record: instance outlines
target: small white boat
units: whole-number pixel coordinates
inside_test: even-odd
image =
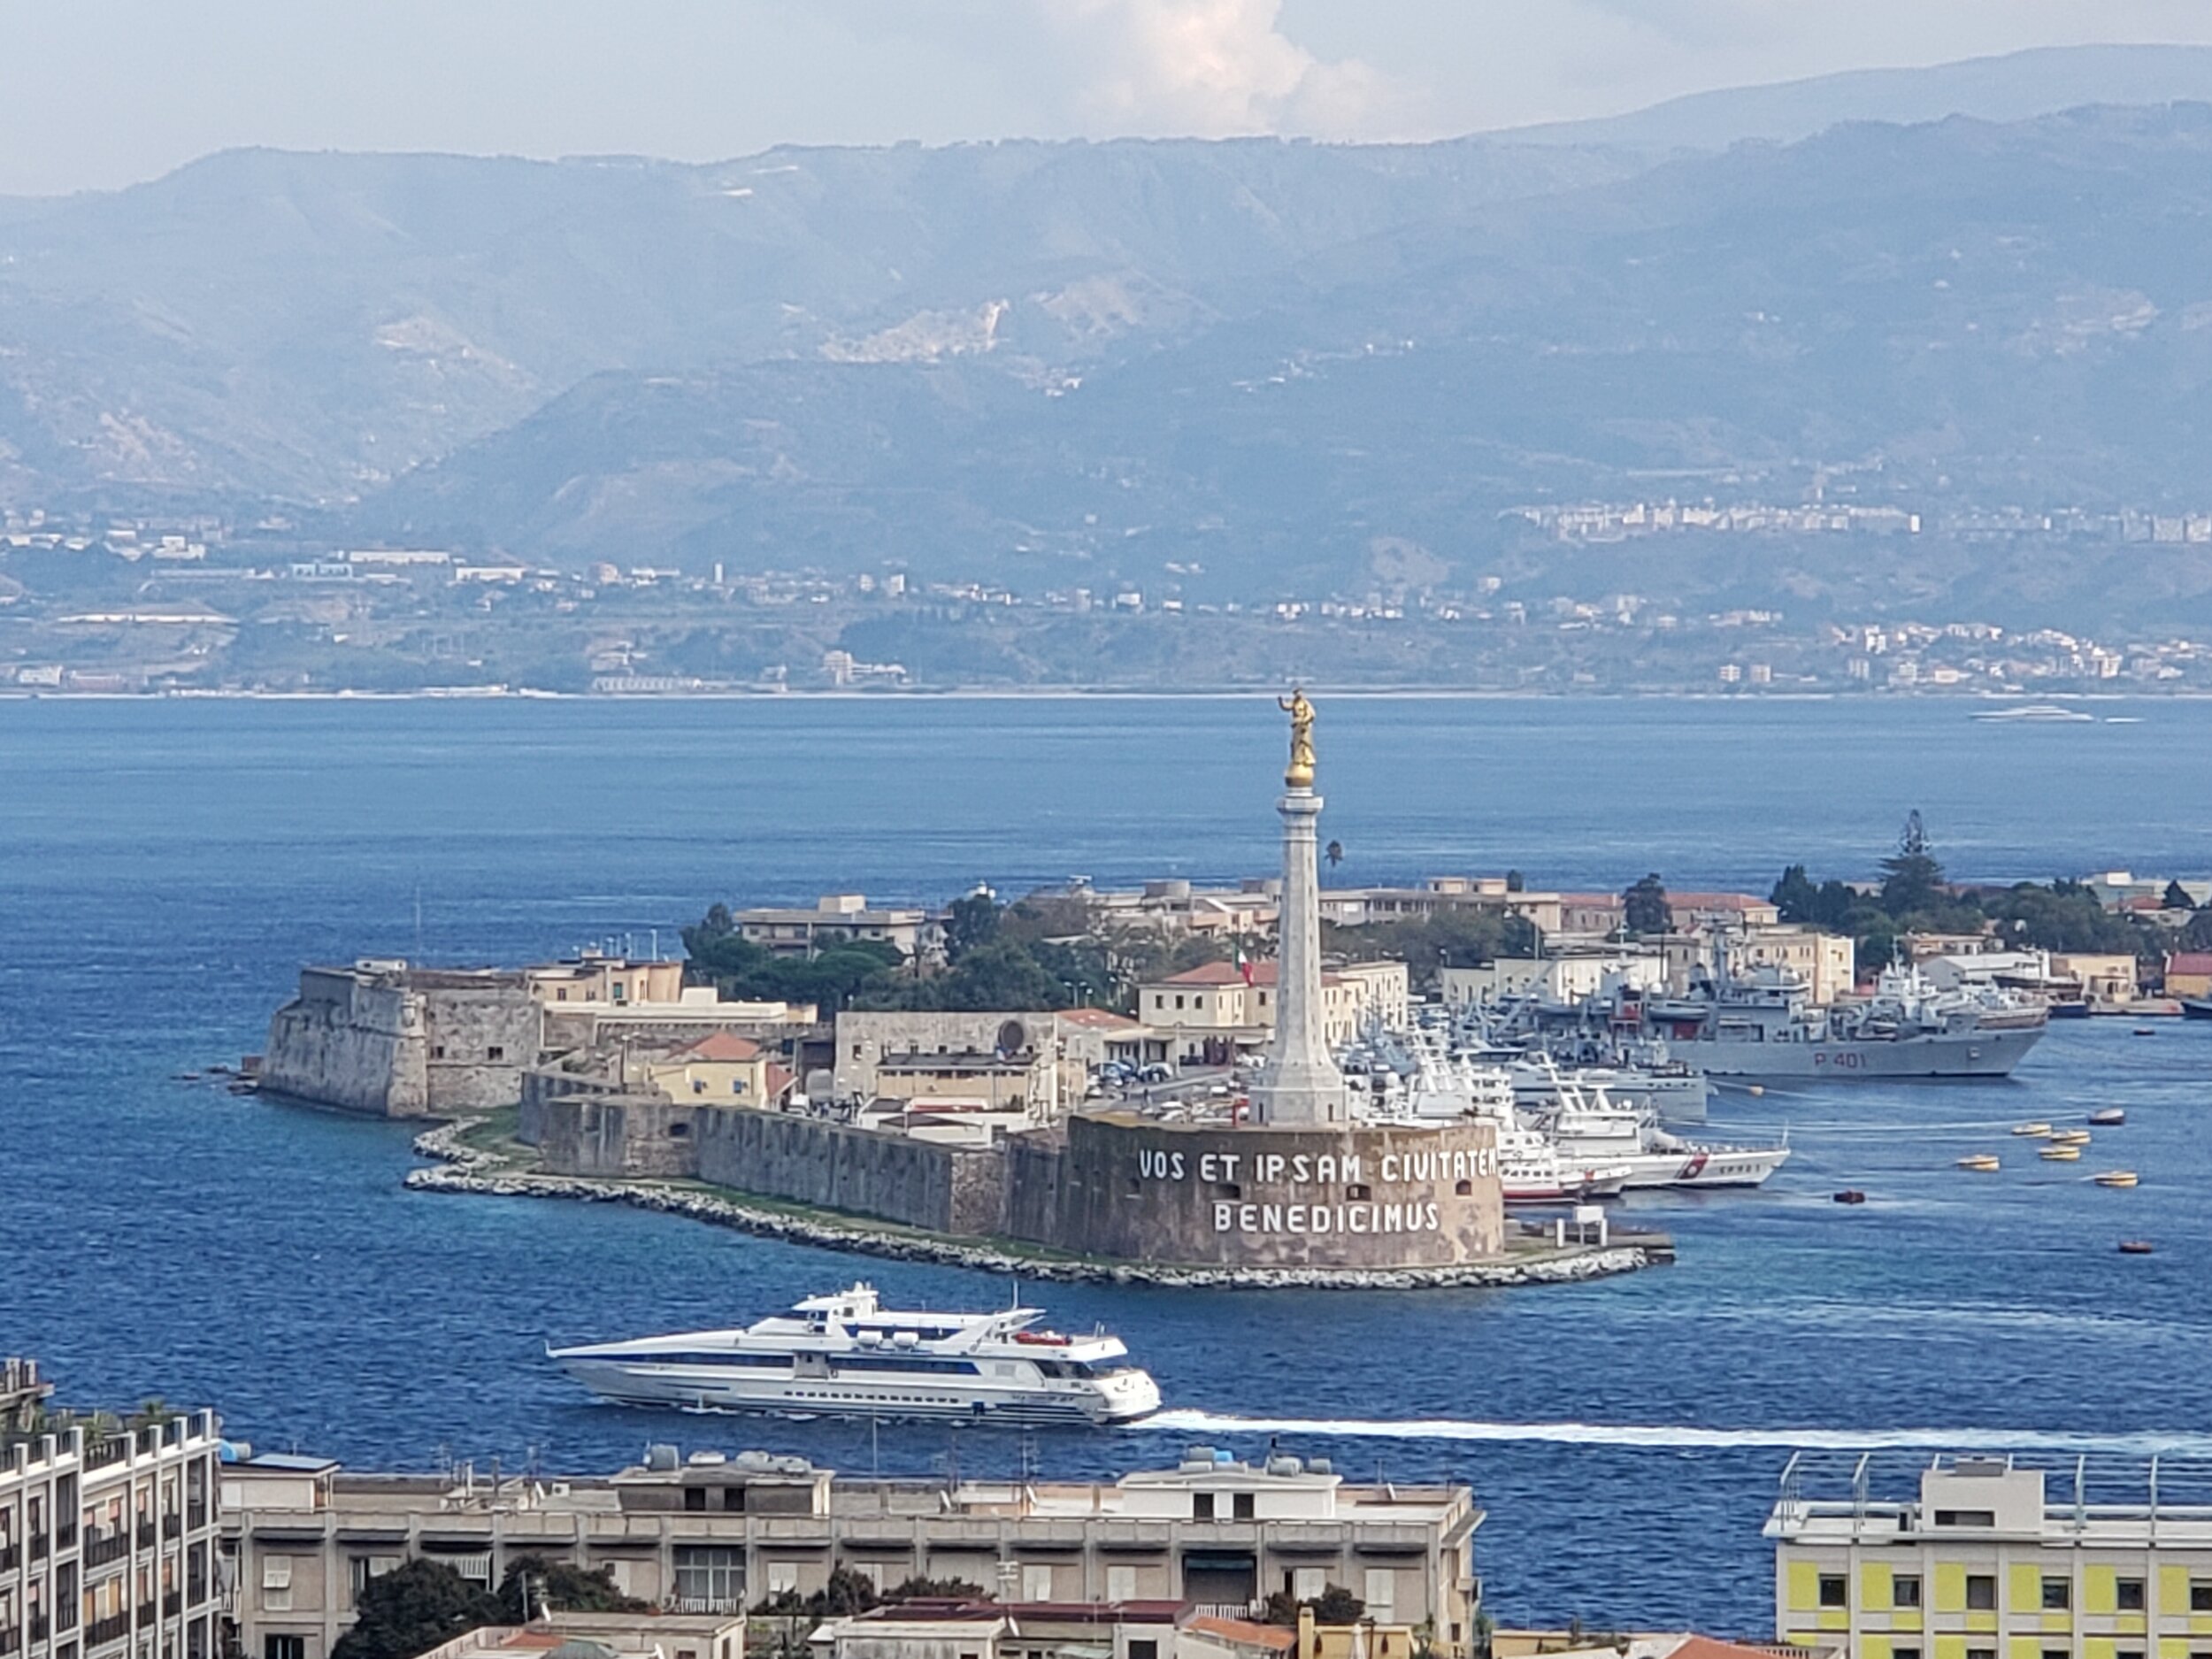
[[[2094,1183],[2101,1187],[2125,1189],[2138,1187],[2139,1179],[2136,1171],[2123,1170],[2113,1170],[2099,1172],[2092,1178]]]
[[[2001,1170],[2001,1161],[1996,1155],[1984,1153],[1966,1156],[1956,1160],[1956,1167],[1962,1171],[1976,1172],[1993,1172]]]
[[[789,1311],[741,1328],[680,1333],[553,1349],[547,1354],[592,1394],[618,1404],[809,1417],[946,1419],[1103,1426],[1132,1422],[1158,1410],[1161,1397],[1150,1375],[1129,1363],[1125,1344],[1102,1330],[1075,1338],[1036,1328],[1041,1310],[1018,1306],[987,1315],[883,1310],[873,1286],[861,1282],[844,1291],[803,1300]]]
[[[2051,1124],[2037,1122],[2019,1125],[2013,1127],[2011,1133],[2016,1136],[2046,1138],[2050,1136],[2053,1132]]]
[[[2070,1162],[2078,1161],[2082,1152],[2078,1146],[2054,1143],[2046,1146],[2039,1150],[2039,1156],[2045,1161],[2060,1162]]]

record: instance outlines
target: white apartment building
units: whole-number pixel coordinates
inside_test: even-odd
[[[127,1426],[105,1417],[88,1419],[50,1412],[50,1389],[32,1361],[0,1360],[0,1656],[26,1659],[217,1659],[220,1647],[216,1477],[220,1442],[215,1418],[205,1412]]]

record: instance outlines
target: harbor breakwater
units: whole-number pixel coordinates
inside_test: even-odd
[[[711,1194],[649,1182],[625,1182],[511,1171],[496,1156],[468,1146],[460,1138],[470,1125],[456,1121],[415,1136],[412,1149],[434,1164],[409,1171],[404,1185],[414,1191],[623,1204],[791,1242],[901,1261],[921,1262],[1048,1281],[1192,1288],[1318,1288],[1351,1290],[1497,1287],[1576,1283],[1630,1272],[1671,1260],[1671,1244],[1654,1237],[1615,1240],[1605,1245],[1547,1248],[1522,1257],[1424,1267],[1361,1269],[1303,1267],[1194,1267],[1032,1255],[952,1239],[887,1231],[830,1217],[761,1207]]]

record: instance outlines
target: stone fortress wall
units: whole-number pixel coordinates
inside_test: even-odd
[[[1451,1265],[1496,1256],[1504,1249],[1505,1225],[1494,1129],[1487,1124],[1213,1127],[1154,1122],[1123,1112],[1074,1117],[1052,1156],[1027,1148],[1010,1158],[1008,1235],[1089,1256],[1194,1264],[1269,1268],[1380,1268]]]
[[[349,967],[303,970],[298,995],[274,1014],[259,1076],[272,1093],[380,1116],[410,1118],[488,1110],[514,1104],[520,1096],[522,1071],[538,1057],[541,1038],[540,1010],[518,972],[417,970],[401,962],[368,959]]]

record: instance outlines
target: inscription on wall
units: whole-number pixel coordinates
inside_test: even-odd
[[[1444,1221],[1440,1203],[1428,1194],[1435,1185],[1494,1179],[1500,1167],[1495,1148],[1388,1151],[1378,1155],[1198,1152],[1147,1148],[1136,1151],[1137,1180],[1202,1187],[1216,1233],[1321,1235],[1329,1233],[1378,1234],[1440,1231]],[[1262,1190],[1246,1197],[1247,1184]]]

